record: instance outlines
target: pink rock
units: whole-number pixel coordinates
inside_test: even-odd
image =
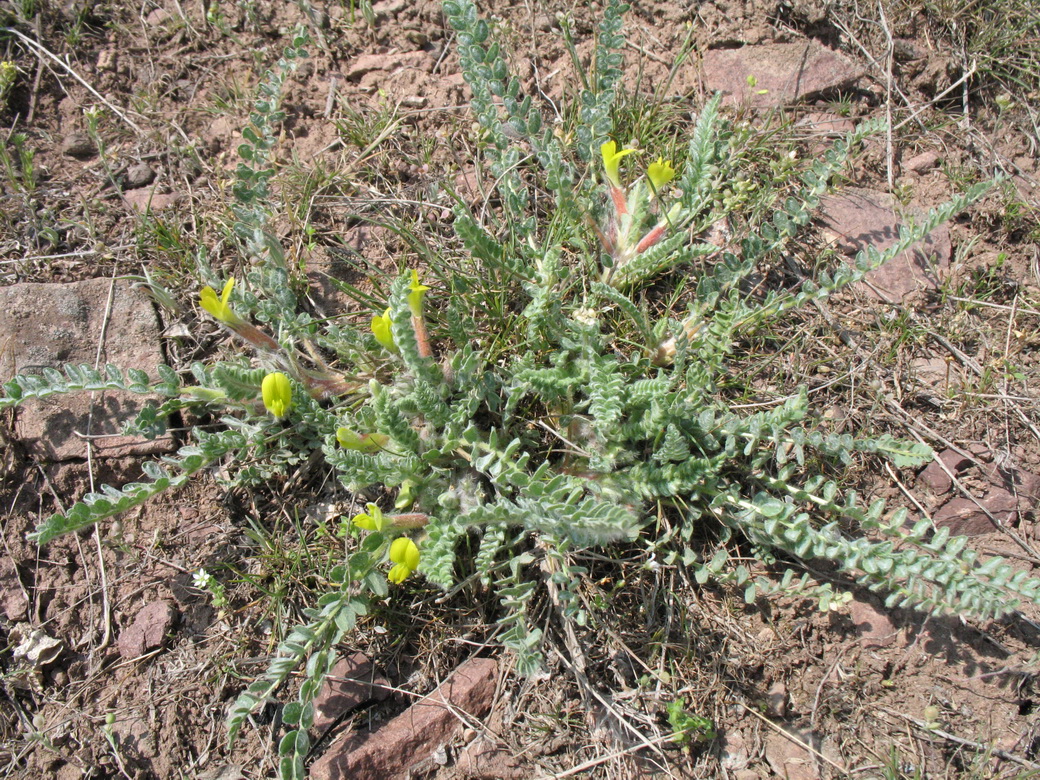
[[[904,163],[905,169],[918,174],[923,174],[937,165],[940,158],[939,153],[933,150],[929,150],[921,153],[911,158]]]
[[[327,677],[323,687],[314,701],[315,715],[313,727],[322,733],[344,714],[372,700],[383,701],[390,696],[390,685],[388,680],[377,671],[371,660],[361,653],[356,653],[348,657],[340,659],[334,666]]]
[[[1014,520],[1018,507],[1018,499],[1004,488],[994,487],[978,502],[965,498],[955,498],[949,501],[934,514],[933,519],[936,526],[949,528],[951,535],[975,536],[997,530],[994,524],[979,505],[985,508],[1003,525],[1007,525]]]
[[[824,236],[836,243],[838,248],[851,257],[869,245],[882,252],[898,241],[898,227],[901,222],[894,210],[894,202],[891,196],[863,189],[850,188],[838,195],[825,199],[822,205]],[[940,226],[922,242],[866,276],[877,292],[868,287],[863,288],[870,294],[891,303],[899,303],[907,295],[918,290],[937,288],[939,281],[936,274],[948,268],[953,249],[948,228]]]
[[[178,612],[170,601],[162,600],[147,604],[138,612],[133,623],[121,632],[118,641],[118,646],[121,657],[129,659],[136,658],[151,650],[161,647],[176,621]]]
[[[497,664],[493,659],[475,658],[463,664],[433,692],[371,734],[358,733],[341,737],[311,767],[311,778],[318,780],[384,780],[402,775],[417,762],[428,757],[465,723],[459,711],[473,718],[483,717],[491,708],[496,688]]]
[[[767,692],[765,701],[767,710],[767,714],[774,718],[785,718],[787,713],[788,695],[786,687],[783,683],[778,681],[772,684]]]
[[[12,624],[26,620],[28,609],[28,600],[24,589],[20,582],[16,566],[10,557],[6,555],[0,558],[0,611]]]
[[[939,463],[934,460],[923,469],[918,476],[918,482],[926,486],[934,495],[943,495],[953,487],[952,479]],[[958,472],[970,464],[970,460],[950,448],[937,455],[944,465],[952,472],[959,476]]]
[[[182,199],[182,195],[178,193],[156,193],[153,188],[131,189],[123,193],[127,203],[139,212],[156,212],[169,209],[179,204]]]
[[[849,604],[851,618],[859,633],[859,642],[864,647],[884,647],[889,646],[896,640],[897,630],[887,615],[879,611],[869,602],[853,599]]]
[[[725,95],[724,102],[731,104],[749,103],[759,107],[774,107],[797,101],[811,100],[822,95],[851,87],[863,74],[863,69],[851,62],[838,52],[824,47],[815,41],[758,45],[732,49],[715,49],[705,52],[702,64],[702,73],[705,86],[709,92],[719,91]],[[749,77],[753,79],[754,85],[749,84]]]
[[[393,72],[406,68],[429,72],[435,61],[427,54],[421,51],[403,53],[363,54],[353,60],[345,74],[346,78],[351,81],[359,81],[365,76],[376,71]]]
[[[39,374],[44,367],[60,369],[65,363],[94,365],[101,339],[101,364],[109,362],[125,368],[139,368],[154,378],[157,366],[163,362],[155,311],[147,296],[128,282],[94,279],[68,284],[23,283],[0,288],[0,331],[3,335],[3,347],[0,351],[0,379],[6,380],[15,374]],[[86,456],[86,442],[73,432],[102,436],[91,440],[95,455],[106,457],[142,456],[162,453],[174,447],[170,436],[152,440],[120,435],[124,423],[133,419],[144,404],[144,397],[109,390],[102,393],[71,393],[23,403],[16,412],[15,433],[33,455],[47,461],[65,461]]]

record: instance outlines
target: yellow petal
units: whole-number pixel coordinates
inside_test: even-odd
[[[373,316],[371,324],[371,329],[377,340],[383,347],[392,352],[396,353],[398,350],[392,334],[390,309],[388,307],[382,316]]]
[[[377,433],[359,434],[344,427],[339,427],[336,432],[337,442],[345,449],[368,453],[373,453],[383,449],[389,440],[389,436]]]
[[[389,557],[392,562],[405,566],[413,571],[418,568],[420,557],[420,553],[418,547],[410,538],[401,536],[391,544],[389,552]]]
[[[286,375],[280,372],[274,372],[266,375],[262,382],[261,391],[264,404],[268,411],[277,418],[283,418],[292,405],[292,389],[290,381]]]
[[[200,291],[200,304],[204,310],[220,322],[233,326],[241,323],[242,319],[232,310],[228,303],[235,281],[232,276],[226,283],[219,298],[213,288],[206,286]]]
[[[234,277],[229,277],[222,291],[221,300],[222,304],[227,304],[234,286],[235,285],[235,281]]]
[[[395,584],[401,584],[414,570],[402,564],[396,564],[388,572],[387,577],[389,581]]]
[[[665,161],[660,156],[656,162],[652,163],[648,166],[647,175],[650,180],[654,190],[659,191],[673,179],[675,175],[675,171],[670,161]]]
[[[411,312],[415,316],[421,316],[421,306],[424,293],[430,289],[428,286],[422,285],[419,281],[418,273],[414,268],[411,272],[412,278],[409,288],[408,301]]]
[[[367,513],[363,513],[354,517],[352,521],[356,526],[365,530],[378,531],[382,531],[386,524],[385,518],[381,510],[375,504],[369,503],[366,507]]]
[[[605,172],[608,179],[614,187],[620,188],[621,184],[619,174],[619,162],[621,158],[636,151],[635,149],[624,149],[618,152],[616,142],[612,140],[602,144],[600,148],[602,158]]]

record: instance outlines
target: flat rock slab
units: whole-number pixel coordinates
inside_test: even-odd
[[[390,683],[375,667],[371,660],[361,653],[355,653],[350,656],[341,659],[334,665],[326,679],[325,683],[314,702],[315,713],[313,727],[319,732],[323,732],[335,723],[338,719],[352,710],[372,700],[383,701],[390,696]]]
[[[733,49],[715,49],[705,52],[701,65],[703,83],[708,91],[724,93],[723,102],[729,104],[746,104],[760,108],[776,107],[796,102],[811,101],[828,94],[852,87],[865,71],[841,54],[814,41],[757,45]]]
[[[310,777],[314,780],[387,780],[404,775],[412,766],[429,756],[463,726],[462,712],[473,718],[481,718],[491,709],[497,682],[497,663],[494,659],[476,658],[466,662],[435,690],[373,733],[347,735],[333,743],[325,754],[312,765]]]
[[[953,536],[976,536],[997,531],[997,525],[989,518],[990,513],[1004,527],[1012,525],[1018,511],[1019,501],[1015,495],[1000,487],[993,487],[986,495],[976,500],[965,498],[953,498],[932,515],[936,527],[947,527]]]
[[[121,632],[118,639],[118,646],[121,657],[128,659],[136,658],[149,651],[161,647],[177,621],[178,613],[172,602],[165,600],[148,603],[136,615],[133,623]]]
[[[96,279],[67,284],[24,283],[0,288],[0,380],[6,381],[16,374],[38,374],[45,367],[60,369],[66,363],[94,365],[100,344],[101,365],[113,363],[124,369],[139,368],[155,378],[156,368],[162,361],[157,317],[147,296],[126,282]],[[132,420],[147,399],[132,394],[115,392],[94,393],[77,392],[29,401],[17,408],[14,432],[34,456],[46,461],[65,461],[86,456],[86,442],[73,432],[104,436],[93,440],[95,456],[108,457],[143,456],[168,451],[174,446],[170,436],[153,440],[119,435],[123,423]],[[108,306],[110,289],[113,293],[110,311]]]
[[[870,245],[881,251],[886,250],[898,241],[898,229],[903,220],[895,213],[893,197],[883,193],[853,188],[824,200],[821,206],[824,238],[835,243],[838,249],[851,258]],[[899,303],[909,294],[921,290],[938,288],[938,274],[949,268],[952,251],[952,244],[948,228],[940,226],[921,242],[867,275],[868,285],[863,286],[866,292],[876,298],[891,303]]]

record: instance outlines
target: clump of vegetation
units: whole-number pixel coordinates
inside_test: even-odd
[[[448,0],[443,7],[455,34],[499,207],[479,216],[458,204],[454,217],[455,245],[439,264],[402,271],[365,328],[314,318],[301,307],[282,248],[272,234],[271,163],[282,83],[305,53],[299,36],[263,85],[243,137],[234,190],[237,238],[250,269],[242,279],[219,279],[204,267],[200,306],[246,347],[239,357],[194,364],[188,377],[159,365],[155,381],[143,372],[77,367],[6,382],[0,408],[60,393],[114,389],[159,396],[129,428],[140,435],[161,436],[167,416],[183,408],[220,413],[220,431],[195,430],[177,456],[143,466],[148,481],[104,490],[43,521],[32,537],[41,544],[103,520],[181,484],[210,464],[227,462],[235,484],[257,489],[319,455],[346,490],[370,498],[365,511],[341,523],[348,552],[302,623],[285,636],[267,672],[244,692],[229,715],[230,735],[301,666],[305,671],[298,697],[282,711],[290,730],[279,747],[282,777],[303,777],[315,696],[336,659],[336,645],[391,589],[418,575],[445,590],[470,577],[492,589],[500,603],[498,640],[514,653],[521,674],[541,666],[542,631],[530,619],[531,606],[550,592],[560,619],[572,626],[595,625],[601,616],[580,594],[586,571],[576,551],[636,544],[655,565],[687,566],[701,584],[713,578],[741,587],[748,602],[795,582],[825,610],[840,604],[855,584],[883,593],[889,605],[985,617],[1009,614],[1022,601],[1040,601],[1040,582],[979,554],[926,519],[908,528],[904,509],[888,513],[880,500],[866,505],[834,475],[857,458],[886,458],[898,469],[920,465],[932,457],[928,447],[883,436],[833,435],[820,426],[804,390],[775,405],[744,409],[731,407],[729,362],[739,341],[800,307],[825,299],[909,248],[984,194],[978,185],[901,231],[899,241],[884,253],[871,249],[792,288],[764,290],[750,279],[785,251],[874,124],[864,123],[819,159],[799,168],[788,160],[768,182],[735,189],[734,133],[716,98],[705,104],[672,161],[657,149],[660,138],[641,139],[647,148],[620,147],[614,134],[621,73],[623,3],[607,2],[599,28],[594,71],[581,91],[573,129],[551,127],[508,69],[501,49],[469,0]],[[711,739],[711,721],[686,714],[678,699],[669,717],[686,739]],[[731,538],[780,575],[774,581],[728,561]],[[823,561],[846,588],[815,580],[800,565]],[[711,225],[734,225],[734,237],[720,244],[708,238]],[[208,574],[197,581],[217,598],[227,597]]]

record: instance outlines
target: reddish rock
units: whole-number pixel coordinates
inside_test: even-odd
[[[145,24],[151,27],[160,25],[171,18],[170,12],[163,8],[156,8],[149,12],[145,18]]]
[[[926,486],[934,495],[942,495],[948,492],[953,486],[953,482],[947,471],[943,469],[939,462],[934,460],[918,474],[918,482]],[[970,464],[970,460],[952,449],[947,449],[937,456],[947,468],[956,475]]]
[[[358,81],[368,74],[379,71],[386,72],[395,72],[402,69],[417,69],[424,72],[429,72],[435,62],[429,55],[422,51],[401,53],[383,54],[362,54],[352,61],[345,74],[346,78],[351,81]]]
[[[96,147],[93,141],[87,133],[80,131],[75,131],[67,135],[62,141],[61,148],[62,154],[71,157],[79,159],[87,159],[96,155],[97,151]]]
[[[719,748],[721,753],[720,765],[731,772],[746,769],[750,762],[749,742],[743,731],[732,729],[724,732],[719,738]]]
[[[769,716],[775,718],[786,718],[788,701],[788,693],[786,687],[783,683],[778,681],[772,684],[768,690],[765,697],[766,711]]]
[[[333,743],[327,752],[312,765],[310,777],[317,780],[386,780],[403,774],[416,763],[428,757],[456,731],[463,726],[460,710],[473,718],[480,718],[490,710],[496,689],[497,664],[493,659],[475,658],[465,663],[434,691],[373,733],[345,735]]]
[[[161,600],[147,604],[138,612],[133,623],[121,632],[118,641],[119,652],[123,658],[133,659],[162,646],[168,633],[172,630],[178,616],[178,613],[171,601]]]
[[[748,46],[737,49],[716,49],[705,52],[702,64],[702,75],[705,86],[709,92],[722,91],[725,103],[734,104],[748,103],[758,107],[774,107],[798,101],[806,101],[853,86],[863,73],[862,69],[837,52],[827,48],[814,41]],[[755,85],[749,85],[749,76]]]
[[[147,186],[153,182],[156,176],[155,171],[146,163],[142,162],[129,167],[124,176],[123,185],[125,190],[131,190]]]
[[[911,158],[904,163],[905,169],[918,174],[923,174],[937,165],[940,158],[939,153],[933,150],[929,150],[921,153]]]
[[[157,212],[172,208],[180,203],[182,199],[182,195],[178,193],[158,193],[153,189],[142,189],[132,189],[124,192],[124,198],[129,205],[139,212]]]
[[[16,567],[11,558],[6,555],[0,558],[0,612],[12,623],[22,622],[28,617],[28,601],[26,593],[20,581]]]
[[[375,667],[371,660],[361,653],[356,653],[348,657],[340,659],[333,667],[314,702],[315,714],[313,726],[318,732],[323,732],[342,716],[354,709],[372,700],[383,701],[390,695],[390,683]]]
[[[882,252],[897,242],[900,220],[893,209],[894,201],[889,195],[862,189],[849,189],[838,195],[825,199],[822,208],[825,237],[835,242],[838,248],[851,257],[869,245]],[[948,269],[952,252],[952,245],[948,229],[941,225],[922,242],[867,275],[867,279],[877,291],[865,286],[866,292],[890,303],[899,303],[907,295],[917,290],[938,288],[937,272]]]
[[[936,526],[949,528],[951,535],[956,536],[961,535],[974,536],[995,531],[996,527],[980,506],[984,507],[990,513],[1003,525],[1008,525],[1014,520],[1018,507],[1018,499],[1004,488],[994,487],[977,503],[969,498],[955,498],[945,504],[934,514],[933,519]]]
[[[860,644],[864,647],[883,647],[890,646],[895,640],[897,636],[897,630],[887,615],[881,612],[868,602],[853,599],[849,604],[850,616],[858,631]]]
[[[0,351],[0,379],[6,380],[15,374],[39,374],[45,367],[60,369],[65,363],[94,365],[100,343],[101,363],[141,369],[154,378],[157,366],[163,362],[155,310],[147,296],[128,282],[94,279],[68,284],[23,283],[0,288],[0,331],[3,335],[3,347]],[[82,392],[63,394],[23,403],[16,412],[15,433],[33,456],[46,461],[65,461],[86,456],[86,441],[73,432],[101,436],[92,440],[94,454],[102,457],[151,456],[173,448],[171,436],[153,440],[120,435],[123,424],[133,419],[147,399],[127,393],[109,391],[91,394]]]

